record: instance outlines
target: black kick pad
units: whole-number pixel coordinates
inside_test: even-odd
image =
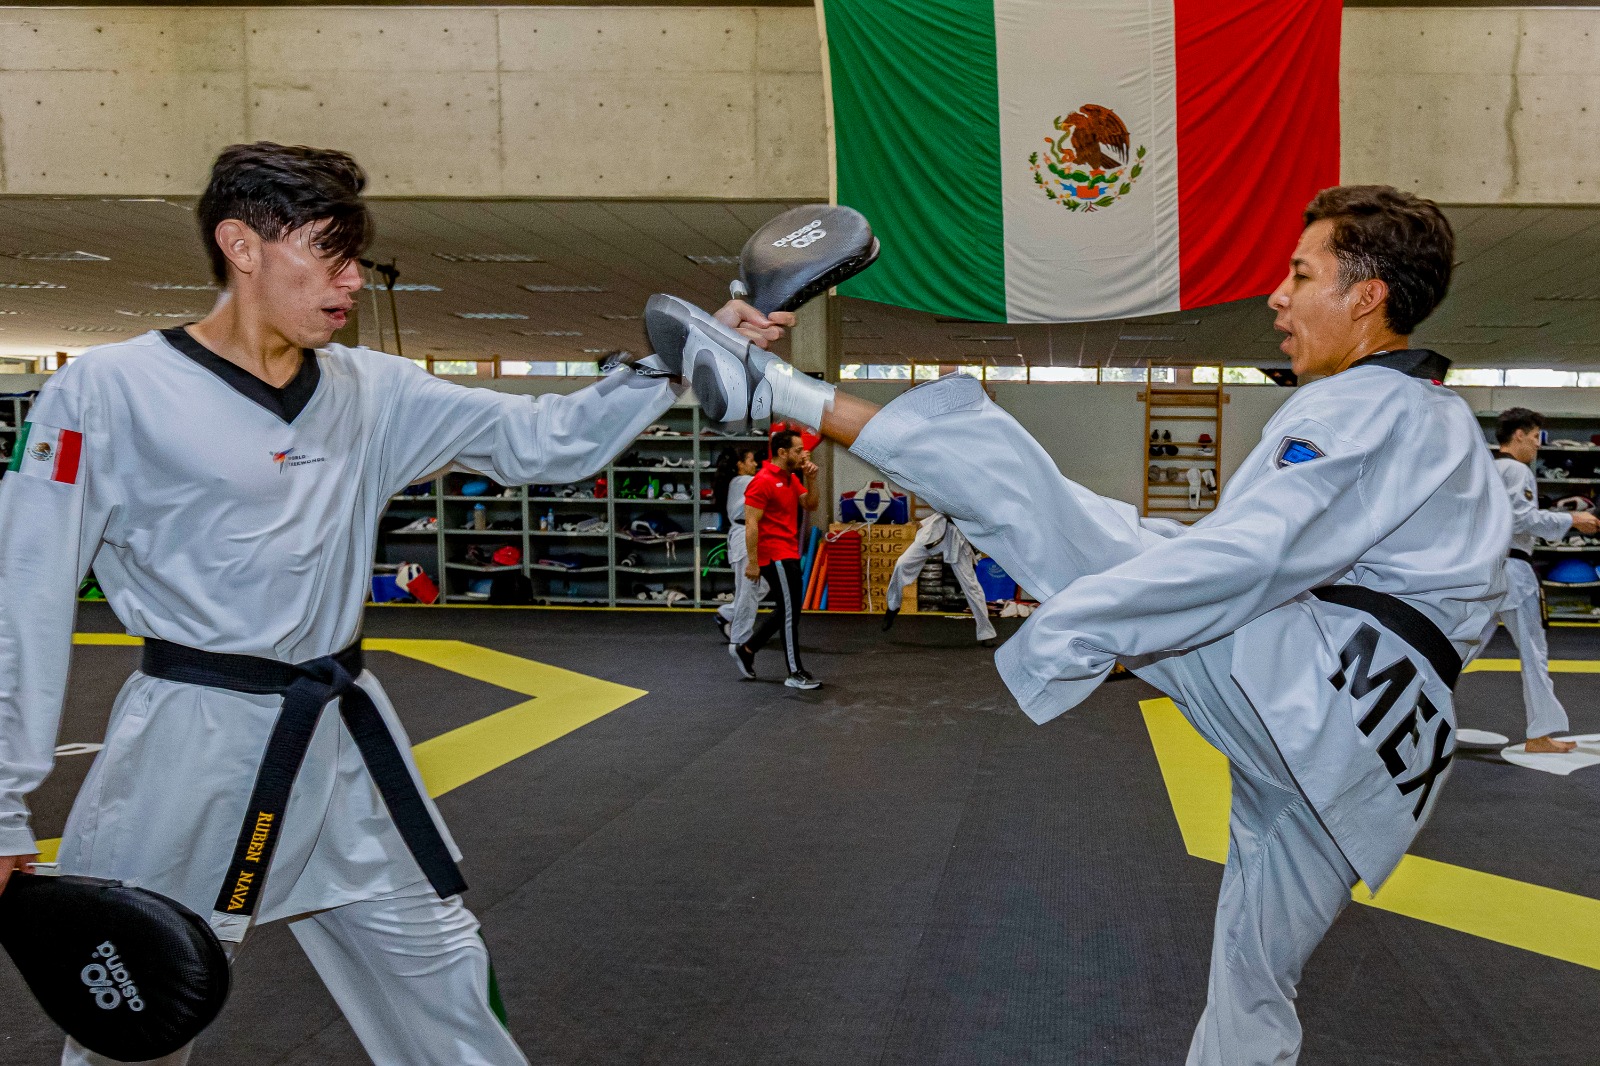
[[[0,896],[0,940],[47,1015],[85,1048],[118,1061],[135,1062],[166,1056],[188,1044],[216,1018],[228,996],[230,977],[227,956],[209,925],[191,910],[160,894],[103,879],[77,876],[50,877],[16,873]]]
[[[815,296],[863,271],[877,259],[880,247],[864,215],[850,207],[820,204],[797,207],[783,213],[759,228],[744,245],[740,259],[740,282],[735,284],[734,295],[742,297],[763,313],[795,310]]]

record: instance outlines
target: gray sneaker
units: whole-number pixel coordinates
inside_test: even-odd
[[[821,687],[822,683],[802,670],[790,674],[784,683],[788,687],[804,690],[811,690]]]

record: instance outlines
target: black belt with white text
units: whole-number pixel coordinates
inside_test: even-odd
[[[1514,548],[1510,548],[1508,552],[1509,558],[1523,561],[1532,565],[1533,559],[1530,552]]]
[[[283,704],[267,743],[230,865],[215,908],[220,913],[247,916],[253,915],[280,832],[292,788],[325,706],[334,701],[404,842],[440,897],[459,894],[467,887],[420,793],[390,729],[368,694],[355,683],[364,668],[359,643],[337,654],[294,664],[252,656],[205,651],[147,638],[140,671],[154,678],[250,694],[283,696]]]
[[[1312,594],[1321,600],[1362,611],[1372,617],[1423,656],[1447,687],[1453,689],[1463,668],[1462,660],[1445,634],[1429,619],[1419,611],[1396,597],[1352,584],[1340,584],[1312,589]]]

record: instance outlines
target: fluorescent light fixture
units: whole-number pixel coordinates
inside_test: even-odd
[[[1175,342],[1180,340],[1180,338],[1173,336],[1152,335],[1140,334],[1123,334],[1118,337],[1118,341],[1163,342]]]
[[[1015,342],[1015,336],[999,335],[963,335],[951,337],[953,340],[967,342]]]
[[[422,283],[398,283],[393,286],[393,291],[400,292],[439,292],[443,291],[439,286]],[[365,290],[382,291],[387,291],[388,286],[371,284],[364,285]]]
[[[63,285],[42,281],[36,282],[0,282],[0,289],[11,290],[61,290],[67,287]]]
[[[448,262],[484,264],[524,264],[545,262],[541,257],[526,253],[454,253],[434,252],[434,256]]]
[[[0,310],[0,315],[18,315],[22,313],[22,312],[15,310]]]
[[[67,332],[86,333],[108,333],[125,334],[130,331],[125,327],[69,325],[60,328]]]
[[[110,262],[109,257],[78,250],[61,252],[37,252],[27,251],[8,253],[3,253],[6,257],[19,260],[43,262]]]
[[[118,309],[114,312],[122,316],[141,318],[185,319],[196,320],[204,317],[203,312],[185,311],[142,311]]]
[[[533,337],[578,337],[583,335],[580,331],[558,330],[539,330],[535,331],[525,330],[514,330],[517,335]]]
[[[166,282],[149,282],[140,286],[157,291],[215,291],[220,287],[213,283],[188,283]]]
[[[1474,329],[1538,329],[1550,325],[1550,321],[1535,323],[1476,323],[1468,324],[1463,328]]]
[[[715,254],[717,255],[685,255],[685,258],[694,263],[705,266],[718,265],[739,265],[740,257],[735,255]]]
[[[604,313],[599,316],[606,320],[613,321],[633,321],[642,319],[642,315],[637,313]]]
[[[524,284],[521,288],[534,293],[601,293],[608,291],[601,287],[593,285],[526,284]]]
[[[510,312],[456,312],[455,316],[462,319],[471,320],[525,320],[529,317],[523,314]]]

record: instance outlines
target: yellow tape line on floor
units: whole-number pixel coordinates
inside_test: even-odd
[[[1464,669],[1463,673],[1482,672],[1520,672],[1520,659],[1477,659]],[[1600,673],[1600,661],[1588,660],[1550,660],[1548,670],[1552,673]]]
[[[1594,969],[1600,969],[1600,900],[1408,854],[1377,895],[1371,897],[1360,883],[1352,894],[1355,902]],[[1169,698],[1141,701],[1141,707],[1186,849],[1194,857],[1225,863],[1228,847],[1228,818],[1231,793],[1227,759],[1196,732]],[[1479,662],[1498,663],[1516,660],[1488,660]]]
[[[413,753],[429,794],[436,798],[527,754],[647,694],[643,691],[458,640],[380,639],[363,640],[364,650],[391,652],[532,698],[413,746]],[[86,633],[74,635],[74,644],[94,646],[132,646],[142,644],[142,639],[121,634]],[[54,861],[60,842],[59,838],[39,841],[42,861]]]

